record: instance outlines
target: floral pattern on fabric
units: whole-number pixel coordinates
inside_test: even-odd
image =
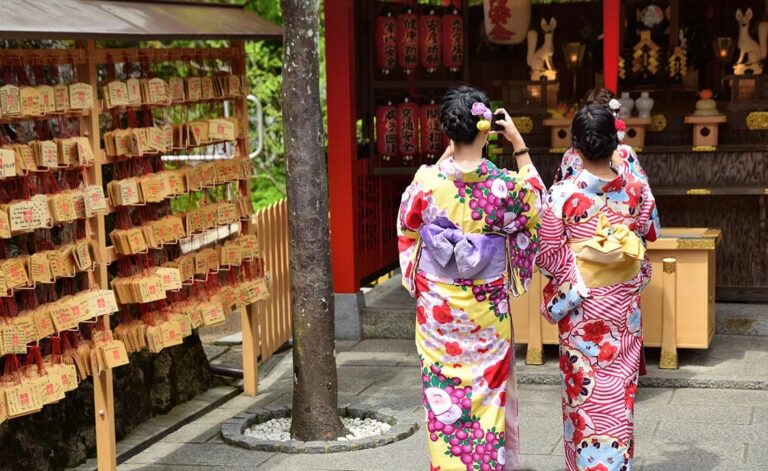
[[[564,398],[567,405],[576,406],[585,402],[592,394],[595,383],[595,375],[588,359],[579,350],[565,347],[560,349],[560,368],[564,386]]]
[[[603,368],[609,366],[614,360],[619,353],[620,345],[620,338],[619,329],[610,322],[602,319],[595,319],[597,320],[584,321],[575,326],[571,331],[568,341],[588,358],[592,364]]]
[[[471,415],[472,403],[472,386],[461,386],[461,378],[457,377],[449,378],[443,375],[440,364],[433,364],[428,367],[422,365],[422,378],[424,386],[424,404],[426,413],[427,429],[430,441],[436,445],[445,448],[444,455],[456,458],[468,469],[493,470],[503,471],[506,457],[504,431],[497,431],[495,426],[488,430],[484,430],[479,417]]]
[[[609,436],[602,435],[586,437],[582,440],[577,449],[578,460],[577,464],[579,471],[630,471],[631,461],[629,454],[629,447],[620,440]]]
[[[660,231],[654,198],[646,181],[625,168],[618,168],[616,177],[609,180],[601,179],[582,169],[576,170],[550,189],[549,204],[543,211],[537,264],[549,279],[542,302],[542,315],[551,322],[557,320],[560,343],[560,364],[563,392],[563,420],[566,469],[570,471],[631,471],[634,448],[634,405],[642,344],[642,318],[639,304],[640,294],[650,280],[651,267],[646,254],[639,271],[633,278],[615,285],[586,287],[576,259],[579,244],[593,237],[601,217],[605,217],[611,225],[623,224],[646,241],[654,241]]]
[[[637,179],[647,181],[647,175],[641,165],[636,153],[631,146],[624,144],[620,144],[617,149],[617,153],[619,165],[614,165],[620,173],[627,173],[632,175]],[[577,174],[583,167],[582,159],[580,154],[572,148],[569,148],[562,157],[561,164],[556,172],[554,182],[555,183],[565,180]]]
[[[544,186],[534,168],[529,165],[517,173],[498,168],[487,160],[472,171],[462,171],[451,158],[436,165],[421,167],[402,198],[398,219],[398,245],[404,285],[416,298],[416,344],[422,363],[423,396],[431,469],[484,471],[517,469],[520,465],[514,349],[509,308],[509,294],[522,294],[531,279],[539,243],[538,227]],[[446,274],[452,264],[474,263],[475,250],[486,244],[502,248],[496,253],[503,258],[498,276],[476,279]],[[430,272],[436,265],[446,273]]]

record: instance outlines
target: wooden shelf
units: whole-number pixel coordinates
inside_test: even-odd
[[[372,167],[371,173],[376,176],[384,176],[388,175],[392,176],[397,175],[414,175],[418,169],[418,167]]]
[[[420,89],[447,89],[455,87],[463,81],[460,77],[455,80],[415,80],[411,81],[407,80],[377,80],[373,82],[373,88],[380,90],[397,90]]]
[[[117,162],[127,162],[133,159],[152,157],[159,157],[167,155],[171,156],[175,155],[174,152],[184,151],[229,143],[234,145],[237,142],[233,141],[222,140],[220,141],[213,141],[193,146],[174,148],[167,152],[158,152],[146,153],[140,156],[105,156],[105,163],[113,164]]]
[[[696,187],[674,187],[652,186],[652,191],[655,196],[670,196],[674,195],[697,196],[730,196],[763,195],[768,195],[768,187],[749,186],[735,187],[708,187],[704,186]]]
[[[136,111],[158,109],[163,109],[194,104],[211,103],[221,103],[227,101],[233,101],[242,99],[242,97],[230,96],[223,96],[197,100],[185,100],[181,102],[162,103],[122,106],[118,106],[111,108],[107,108],[102,99],[101,102],[101,108],[103,113],[109,113],[118,112],[122,113],[130,111]]]
[[[92,112],[89,108],[84,110],[76,111],[70,111],[59,113],[51,113],[39,116],[4,116],[0,118],[0,124],[10,124],[27,121],[38,121],[56,119],[61,117],[70,118],[82,118],[91,116]]]

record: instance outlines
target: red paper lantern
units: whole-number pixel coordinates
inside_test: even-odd
[[[377,154],[385,161],[389,161],[398,154],[398,115],[397,108],[389,102],[385,105],[377,106],[375,111],[376,121],[376,146]]]
[[[403,69],[406,74],[412,73],[418,65],[418,17],[409,8],[406,13],[402,13],[397,16],[397,30],[398,52],[398,65]]]
[[[454,9],[452,13],[442,16],[442,51],[443,63],[451,72],[455,72],[459,70],[463,64],[464,54],[464,32],[463,17]]]
[[[398,147],[399,153],[405,162],[411,161],[418,151],[418,140],[419,136],[418,123],[419,110],[417,105],[406,98],[403,103],[399,104],[397,108],[397,117]]]
[[[376,60],[377,66],[385,75],[397,66],[397,20],[389,13],[385,16],[378,16],[376,19],[375,33],[376,51]]]
[[[443,152],[442,132],[439,119],[440,115],[440,106],[436,104],[432,99],[429,104],[422,105],[419,110],[420,114],[420,132],[421,136],[420,143],[420,154],[425,156],[430,159],[434,159]]]
[[[434,14],[434,10],[430,10],[429,14],[420,16],[419,21],[419,52],[421,65],[430,73],[434,73],[440,64],[441,48],[442,44],[441,39],[442,26],[441,25],[441,18]]]

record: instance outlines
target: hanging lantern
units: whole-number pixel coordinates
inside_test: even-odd
[[[421,65],[425,68],[428,73],[434,73],[440,64],[441,49],[442,45],[441,36],[442,29],[440,17],[435,14],[434,10],[430,10],[428,15],[419,16],[419,53]]]
[[[420,143],[420,154],[425,156],[429,159],[433,159],[440,155],[443,149],[442,132],[439,120],[440,112],[440,106],[435,104],[435,100],[430,100],[430,102],[421,106],[419,110],[420,114],[420,132],[421,136]]]
[[[442,51],[443,65],[453,72],[457,71],[462,67],[464,56],[464,32],[463,17],[458,14],[458,10],[454,9],[451,13],[445,14],[442,18],[442,30],[441,34],[442,42]]]
[[[377,67],[386,75],[397,66],[397,22],[390,12],[384,16],[378,16],[376,19],[375,33],[376,51],[376,59]]]
[[[531,6],[532,0],[483,0],[484,12],[484,19],[485,31],[491,43],[506,44],[521,44],[526,38],[526,34],[530,26],[531,14]]]
[[[414,157],[418,150],[418,115],[419,113],[418,106],[407,98],[405,98],[404,102],[398,105],[397,110],[397,133],[399,137],[398,146],[399,153],[405,162],[410,162]]]
[[[397,16],[398,66],[403,69],[406,74],[412,73],[418,65],[418,17],[413,12],[409,8],[406,13],[402,13]]]
[[[385,161],[390,161],[392,157],[396,156],[398,152],[398,125],[397,116],[398,118],[397,108],[389,102],[385,105],[377,106],[375,113],[376,119],[376,146],[377,154]]]

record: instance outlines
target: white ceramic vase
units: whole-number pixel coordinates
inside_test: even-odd
[[[629,92],[622,92],[619,101],[621,104],[619,111],[619,119],[625,120],[631,116],[631,113],[635,105],[635,101],[630,96]]]
[[[646,118],[650,117],[650,114],[654,104],[654,100],[649,96],[649,92],[642,92],[640,97],[635,101],[635,105],[638,111],[638,116],[642,118]]]

